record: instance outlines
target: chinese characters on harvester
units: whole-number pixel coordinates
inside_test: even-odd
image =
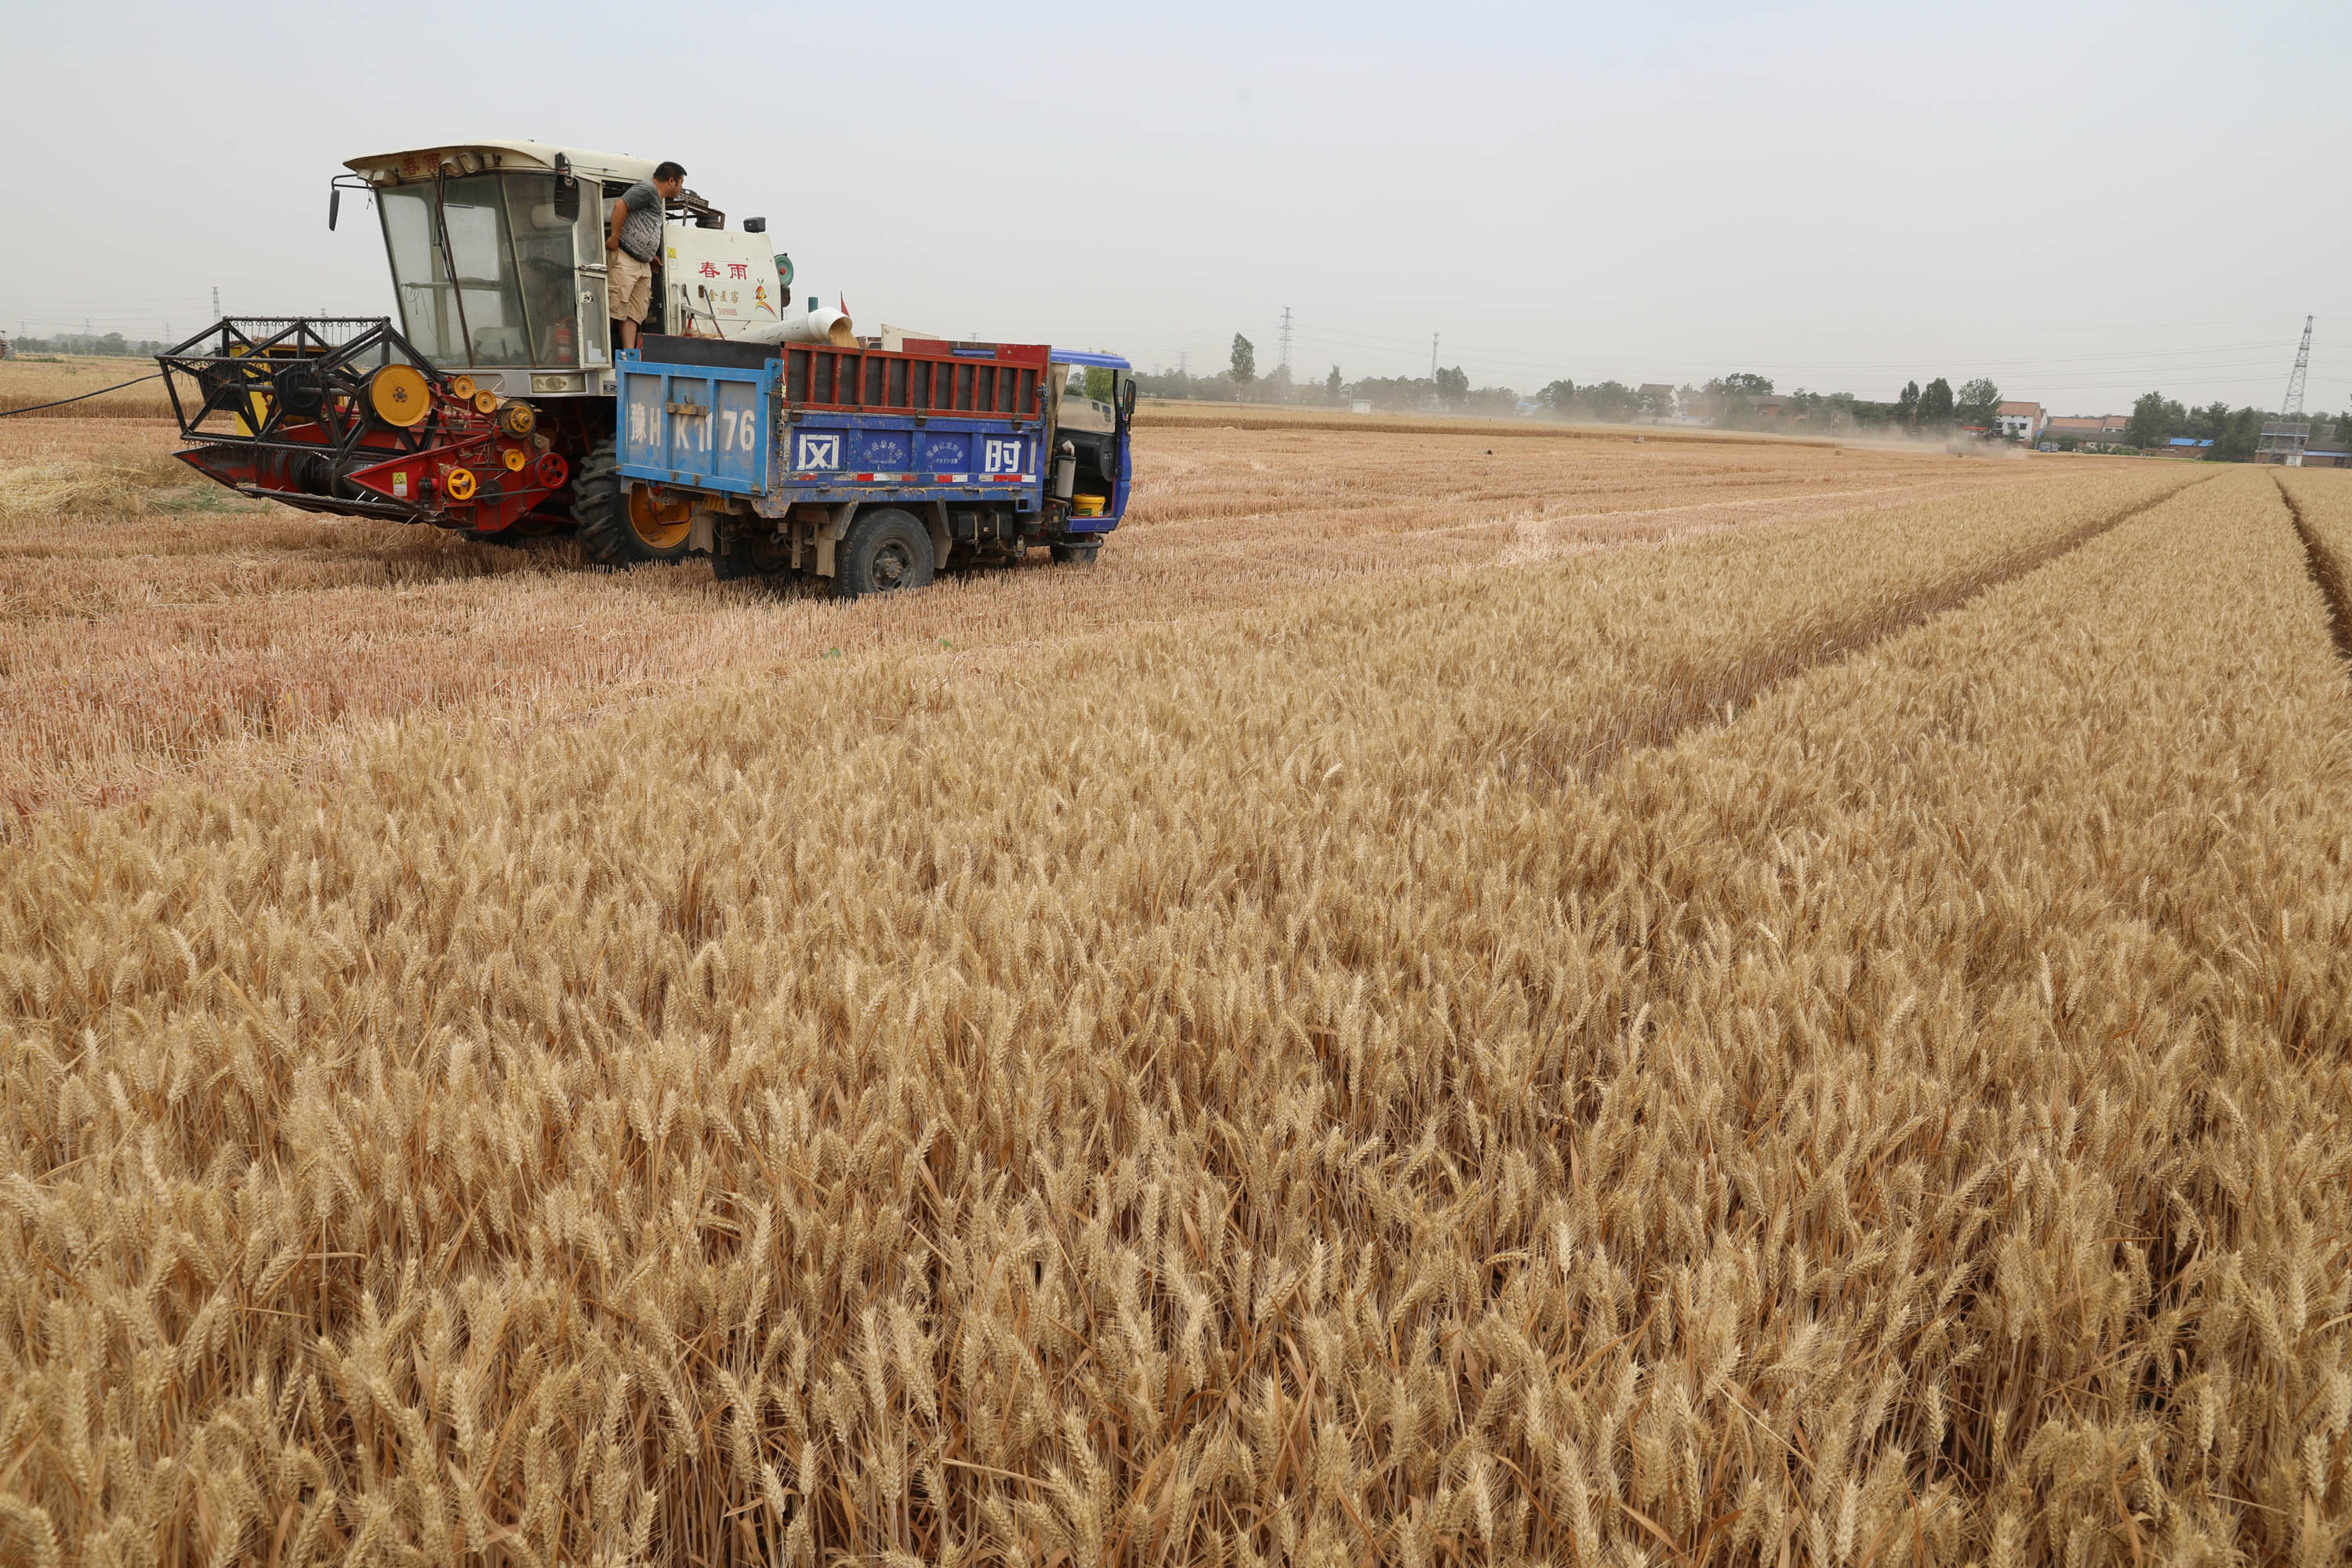
[[[698,274],[704,279],[718,279],[723,277],[729,280],[749,280],[749,263],[719,263],[706,260],[698,264]],[[706,296],[715,302],[740,303],[740,290],[725,289],[709,289]]]

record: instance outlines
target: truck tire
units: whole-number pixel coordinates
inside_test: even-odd
[[[720,583],[755,578],[774,580],[789,573],[791,555],[789,548],[771,536],[755,536],[748,531],[721,530],[715,541],[711,557],[714,578]]]
[[[929,584],[933,575],[933,544],[928,531],[910,514],[893,507],[861,512],[836,548],[834,590],[837,597],[853,598],[868,594],[919,589]]]
[[[600,564],[625,567],[646,563],[673,563],[685,559],[689,548],[688,530],[682,521],[666,521],[647,505],[650,499],[640,488],[618,476],[615,441],[608,437],[590,450],[574,476],[572,513],[579,539],[588,558]]]
[[[1080,543],[1052,543],[1049,548],[1052,560],[1057,563],[1090,566],[1094,564],[1099,547],[1097,542]]]

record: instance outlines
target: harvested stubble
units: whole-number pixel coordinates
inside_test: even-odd
[[[1139,403],[1138,426],[1203,427],[1228,430],[1324,430],[1359,434],[1463,434],[1496,440],[1532,439],[1677,445],[1739,444],[1752,446],[1763,442],[1836,447],[1843,443],[1826,435],[1792,437],[1682,426],[1636,426],[1622,424],[1573,424],[1514,417],[1381,412],[1361,415],[1328,407],[1150,399]]]
[[[33,1559],[830,1560],[1154,1562],[1932,1562],[2336,1561],[2352,1510],[2347,1029],[2352,697],[2271,481],[2242,473],[2192,489],[2005,584],[1994,580],[2163,488],[2143,475],[2069,489],[1989,543],[1884,519],[1426,584],[1362,584],[1231,633],[1142,632],[977,684],[920,661],[854,664],[772,693],[711,693],[512,750],[476,730],[409,733],[325,796],[281,782],[52,819],[0,857],[0,1530]],[[1707,726],[1706,670],[1738,668],[1746,711]],[[1608,739],[1644,748],[1578,784]]]
[[[254,512],[268,504],[250,500],[193,473],[184,465],[165,456],[140,453],[112,462],[68,457],[0,469],[0,520],[113,519],[143,517],[154,512]]]
[[[1622,544],[2034,487],[2051,468],[1766,445],[1686,447],[1549,441],[1502,443],[1492,456],[1468,437],[1149,430],[1138,437],[1143,474],[1129,518],[1095,570],[967,574],[910,605],[840,606],[812,594],[713,584],[706,564],[605,575],[572,570],[568,548],[496,549],[413,528],[311,517],[281,508],[218,518],[150,504],[145,516],[0,516],[0,609],[9,626],[0,691],[0,837],[18,815],[60,800],[117,804],[187,776],[228,781],[256,769],[329,771],[351,736],[420,709],[493,717],[520,731],[572,722],[724,674],[785,678],[826,651],[952,646],[985,657],[1139,623],[1222,617],[1337,582],[1528,562]],[[0,422],[0,489],[20,471],[67,463],[173,473],[171,429],[123,421]]]
[[[42,357],[0,360],[0,412],[10,412],[13,421],[63,419],[167,419],[173,416],[172,405],[160,379],[145,379],[157,369],[154,360],[88,356]],[[37,407],[63,399],[79,399],[62,407]]]
[[[2294,515],[2297,531],[2304,542],[2310,573],[2330,606],[2332,627],[2340,654],[2352,661],[2352,480],[2342,475],[2281,469],[2273,472]]]

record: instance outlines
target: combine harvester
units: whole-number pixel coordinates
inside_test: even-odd
[[[761,218],[729,231],[724,215],[686,191],[669,202],[649,318],[636,351],[612,352],[603,241],[612,200],[653,172],[653,161],[520,142],[489,142],[352,159],[330,193],[331,228],[346,188],[372,194],[382,222],[400,318],[226,319],[159,356],[193,467],[237,491],[313,511],[428,524],[488,542],[570,531],[594,562],[615,566],[709,554],[720,579],[803,574],[829,579],[842,595],[921,586],[950,561],[1010,562],[1042,542],[1057,561],[1087,563],[1124,513],[1131,480],[1132,368],[1118,356],[900,334],[859,339],[840,313],[792,306],[790,258],[772,253]]]

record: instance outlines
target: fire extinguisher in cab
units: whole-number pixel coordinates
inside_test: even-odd
[[[577,363],[573,324],[568,320],[560,320],[554,326],[552,332],[553,361],[560,364],[569,365]]]

